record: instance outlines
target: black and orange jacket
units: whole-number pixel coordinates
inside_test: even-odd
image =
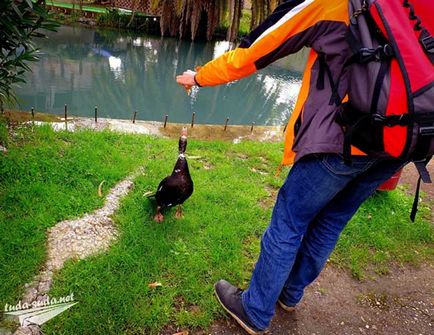
[[[338,96],[344,96],[348,85],[347,75],[344,64],[350,52],[345,36],[349,20],[348,0],[291,0],[282,4],[259,26],[246,37],[237,48],[211,61],[199,69],[195,78],[198,85],[203,86],[211,86],[225,83],[245,77],[265,67],[278,59],[298,51],[304,47],[310,47],[311,51],[307,62],[302,85],[296,105],[289,121],[285,138],[285,146],[283,164],[288,165],[308,154],[330,152],[341,153],[343,145],[343,130],[334,120],[337,109],[336,104],[330,103],[331,84],[320,70],[320,60],[324,60],[335,78],[339,78]],[[361,154],[354,149],[353,154]]]

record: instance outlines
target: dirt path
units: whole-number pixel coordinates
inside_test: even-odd
[[[434,334],[434,266],[425,266],[418,269],[395,269],[392,275],[379,277],[375,280],[360,282],[350,278],[347,274],[332,267],[326,268],[315,283],[308,287],[304,298],[296,312],[289,314],[278,307],[268,334],[281,335],[285,334],[312,335],[337,334],[341,335],[350,334],[425,334]],[[231,319],[220,321],[211,327],[209,333],[214,335],[245,334]]]
[[[306,291],[305,297],[299,306],[296,312],[289,314],[278,308],[268,333],[275,335],[323,335],[334,334],[338,335],[361,334],[381,334],[388,335],[421,334],[425,335],[434,334],[434,264],[413,268],[395,268],[390,274],[361,282],[350,277],[347,273],[330,266],[326,268],[320,276]],[[221,335],[229,335],[246,334],[230,318],[215,323],[206,334]],[[417,172],[412,164],[404,169],[400,183],[407,184],[409,193],[414,194],[415,186],[418,176]],[[434,185],[422,184],[422,191],[426,194],[423,198],[423,202],[434,203]],[[434,176],[434,160],[428,167]]]

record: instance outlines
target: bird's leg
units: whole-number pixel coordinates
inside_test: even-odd
[[[154,217],[154,221],[159,222],[157,223],[161,223],[163,221],[164,217],[162,213],[161,212],[161,207],[159,206],[157,206],[156,213]]]
[[[183,218],[183,214],[182,205],[178,205],[175,215],[176,218],[178,219]]]

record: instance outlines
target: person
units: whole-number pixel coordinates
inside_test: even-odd
[[[265,67],[280,58],[298,51],[303,47],[311,47],[298,99],[286,130],[283,164],[288,165],[293,164],[285,181],[278,193],[270,224],[262,236],[260,253],[247,290],[242,290],[224,280],[215,283],[215,293],[222,306],[249,334],[259,334],[268,327],[275,311],[276,302],[287,312],[293,311],[302,298],[305,288],[319,275],[336,244],[340,233],[359,207],[378,187],[404,166],[407,162],[391,159],[384,159],[368,156],[356,148],[352,148],[352,164],[346,164],[343,159],[343,128],[334,120],[338,109],[337,97],[345,97],[351,77],[344,64],[350,53],[345,36],[349,22],[350,6],[361,6],[362,0],[292,0],[283,3],[261,24],[242,40],[238,47],[209,62],[195,71],[187,70],[176,78],[177,82],[187,88],[194,86],[214,86],[243,78]],[[329,80],[327,72],[331,73],[333,80]]]

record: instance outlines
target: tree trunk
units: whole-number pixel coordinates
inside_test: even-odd
[[[229,41],[233,41],[237,37],[239,29],[240,21],[242,13],[242,0],[230,0],[230,6],[229,11],[230,9],[230,15],[229,19],[230,21],[230,25],[228,29],[226,39]]]
[[[233,41],[238,35],[244,0],[138,0],[145,1],[154,9],[159,9],[161,14],[160,27],[162,36],[168,34],[171,36],[178,36],[181,38],[185,38],[189,37],[193,40],[197,37],[197,33],[201,19],[205,14],[207,18],[206,38],[210,41],[217,26],[228,12],[229,27],[226,36],[226,40]],[[260,24],[267,16],[273,12],[277,5],[283,2],[283,0],[251,0],[252,6],[251,30]],[[137,0],[133,0],[135,5]]]

